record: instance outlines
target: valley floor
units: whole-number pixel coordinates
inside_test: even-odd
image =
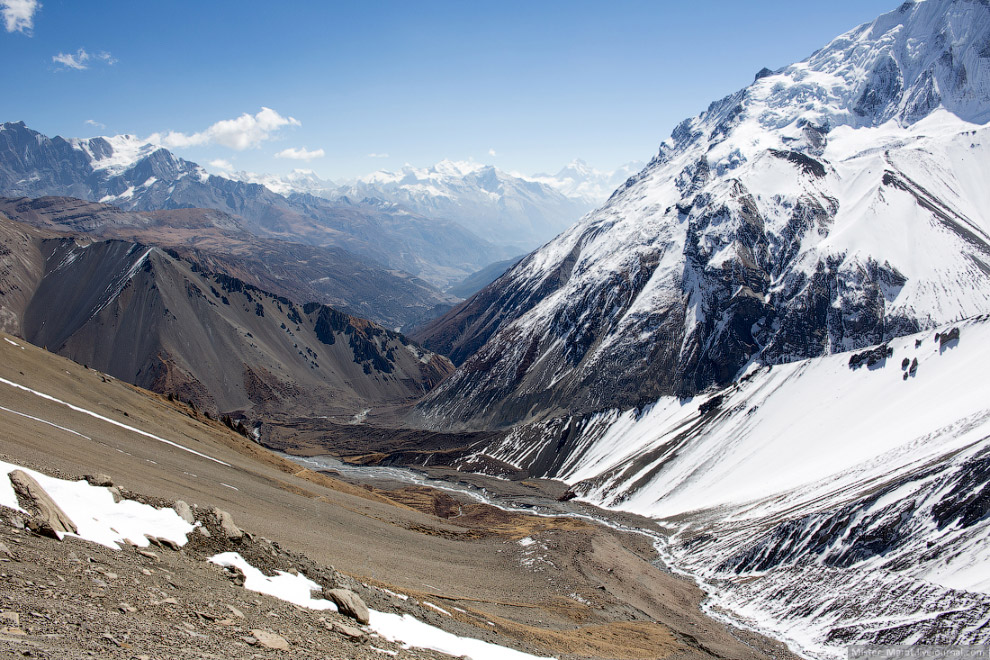
[[[571,517],[545,517],[505,511],[447,491],[402,484],[356,485],[301,467],[234,434],[191,408],[113,380],[8,336],[0,344],[0,452],[7,461],[64,477],[107,472],[122,489],[164,504],[181,498],[203,510],[215,506],[230,512],[241,528],[277,542],[286,562],[304,572],[339,570],[374,610],[407,614],[461,636],[478,638],[539,656],[565,658],[792,658],[779,643],[725,626],[700,612],[701,591],[690,582],[658,569],[652,544],[646,538]],[[115,551],[72,539],[59,542],[22,531],[6,510],[0,536],[13,555],[0,564],[0,610],[17,613],[17,622],[2,623],[25,634],[2,633],[0,648],[41,657],[336,657],[391,657],[371,646],[398,653],[399,658],[431,658],[435,652],[402,648],[377,637],[361,644],[331,629],[338,615],[304,610],[237,587],[204,558],[220,548],[191,545],[180,552],[156,550],[160,563],[126,549]],[[289,641],[287,652],[252,646],[252,630],[270,630]],[[507,486],[553,500],[538,482],[504,482]],[[245,618],[236,617],[226,605],[234,606]]]

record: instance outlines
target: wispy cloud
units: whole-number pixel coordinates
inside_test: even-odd
[[[88,119],[83,122],[87,125],[100,129],[105,129],[106,125],[93,119]]]
[[[223,159],[216,159],[209,162],[208,164],[213,167],[220,170],[231,171],[234,169],[233,165],[230,161]]]
[[[387,153],[369,153],[367,156],[370,158],[389,158],[389,154]]]
[[[494,148],[490,148],[488,152],[489,156],[494,157],[496,157],[496,150],[495,152]]]
[[[317,158],[321,158],[325,156],[325,152],[322,148],[310,151],[304,148],[287,148],[275,154],[275,158],[282,158],[287,159],[309,161]]]
[[[81,47],[76,53],[59,53],[52,57],[53,62],[67,68],[78,70],[84,70],[90,67],[90,63],[104,63],[108,65],[116,64],[117,60],[108,52],[90,53]]]
[[[0,0],[0,12],[3,18],[6,30],[10,32],[21,32],[31,37],[33,30],[33,21],[35,13],[41,8],[41,4],[36,0]]]
[[[150,139],[171,148],[216,144],[238,150],[259,146],[263,142],[273,137],[274,133],[284,126],[299,126],[301,122],[291,117],[284,117],[274,110],[264,107],[255,115],[245,113],[234,119],[218,121],[203,131],[190,134],[172,131],[165,134],[156,134]]]

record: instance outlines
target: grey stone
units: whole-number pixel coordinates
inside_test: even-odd
[[[368,608],[360,597],[355,593],[346,589],[332,589],[324,593],[337,605],[339,612],[350,617],[362,624],[368,624],[370,620],[370,614]]]
[[[190,524],[195,524],[195,518],[191,508],[185,501],[179,500],[175,502],[173,507],[177,514],[185,521]]]

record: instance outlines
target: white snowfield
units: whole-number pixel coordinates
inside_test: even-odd
[[[550,660],[479,640],[457,636],[423,622],[407,614],[401,615],[370,610],[369,628],[385,639],[401,644],[406,648],[416,647],[434,650],[454,656],[468,657],[472,660]],[[267,576],[247,562],[239,553],[229,552],[210,557],[209,561],[222,566],[234,566],[243,571],[246,577],[244,588],[266,594],[309,609],[338,611],[336,605],[330,601],[312,596],[312,592],[321,590],[321,586],[302,575],[293,575],[280,571],[274,576]],[[423,603],[431,608],[450,614],[428,603]]]
[[[986,644],[990,639],[986,624],[990,609],[990,518],[980,500],[990,478],[990,315],[889,341],[890,356],[871,366],[850,367],[851,352],[770,367],[754,366],[732,387],[692,399],[662,398],[646,409],[603,413],[583,422],[579,440],[554,476],[570,484],[587,502],[658,518],[672,537],[659,548],[671,565],[696,577],[708,591],[713,615],[720,609],[816,658],[844,657],[844,644],[870,642],[873,632],[904,627],[897,643],[921,643],[936,630],[955,643]],[[511,435],[491,454],[498,459],[521,465],[542,449]],[[959,339],[940,340],[953,329],[959,331]]]
[[[0,505],[22,512],[8,476],[12,471],[22,470],[34,478],[45,491],[77,526],[78,534],[68,534],[118,550],[125,541],[144,548],[151,545],[145,534],[172,541],[180,546],[187,544],[187,534],[192,531],[194,526],[186,522],[172,509],[159,509],[130,500],[116,502],[107,488],[93,486],[84,480],[70,481],[56,478],[10,463],[0,461]]]

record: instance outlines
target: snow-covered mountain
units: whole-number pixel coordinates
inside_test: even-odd
[[[331,198],[338,187],[332,180],[320,178],[314,171],[306,169],[295,169],[289,173],[284,175],[262,174],[244,171],[230,172],[224,172],[225,177],[235,180],[262,185],[276,193],[285,196],[300,193],[327,198]]]
[[[399,204],[427,217],[442,218],[456,222],[492,243],[511,247],[518,254],[537,247],[577,221],[600,200],[588,201],[581,197],[569,196],[547,182],[507,173],[493,166],[469,162],[444,160],[428,168],[403,167],[399,172],[378,171],[340,187],[334,196],[354,200],[381,199]]]
[[[532,178],[557,190],[568,197],[580,199],[593,207],[600,205],[623,183],[642,169],[646,163],[637,161],[629,162],[612,171],[603,171],[592,167],[581,159],[575,159],[554,175],[544,174],[536,174]]]
[[[48,138],[19,122],[0,124],[0,195],[11,197],[63,196],[110,204],[126,210],[143,211],[184,208],[216,209],[243,219],[243,229],[257,235],[313,245],[339,247],[378,264],[410,273],[441,287],[454,283],[494,262],[518,255],[518,251],[493,245],[453,221],[419,215],[406,208],[376,200],[366,202],[343,199],[331,200],[294,190],[288,198],[260,184],[213,175],[195,163],[185,161],[163,147],[128,135],[82,139]],[[304,175],[295,179],[313,185],[314,181]]]
[[[556,175],[538,174],[532,176],[506,172],[493,166],[472,162],[445,160],[428,167],[419,168],[407,165],[397,172],[382,170],[339,184],[319,177],[309,170],[296,170],[286,175],[263,175],[247,172],[225,173],[226,177],[245,182],[261,184],[282,195],[307,194],[329,199],[380,200],[402,205],[424,216],[452,220],[495,244],[508,246],[520,252],[538,247],[574,223],[586,213],[605,201],[615,188],[642,168],[642,162],[631,162],[613,171],[600,171],[577,159],[560,170]]]
[[[514,430],[501,441],[464,460],[463,465],[500,462],[529,468],[532,475],[563,479],[579,497],[601,505],[656,517],[668,535],[659,546],[669,564],[698,578],[709,594],[711,611],[720,610],[817,658],[845,658],[848,644],[988,644],[990,603],[990,409],[985,382],[990,362],[990,314],[972,320],[897,339],[874,349],[751,369],[738,382],[721,391],[686,399],[666,396],[639,410],[611,410],[588,417],[569,417]]]
[[[419,334],[420,340],[464,365],[421,404],[422,419],[429,425],[479,427],[647,404],[664,395],[692,395],[710,386],[731,383],[749,363],[775,364],[857,348],[990,310],[990,126],[990,5],[968,0],[915,1],[839,37],[806,60],[775,72],[761,71],[752,85],[711,105],[705,112],[678,125],[648,166],[614,193],[606,204],[523,261],[488,288]]]

